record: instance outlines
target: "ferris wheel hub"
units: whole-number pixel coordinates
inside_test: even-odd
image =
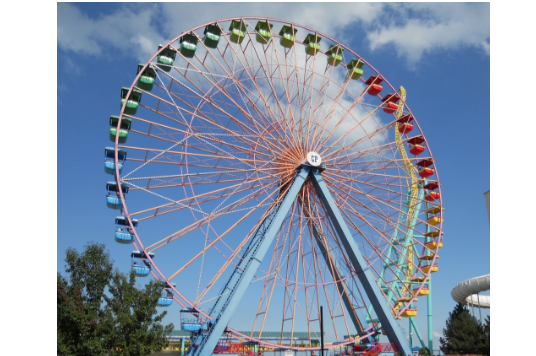
[[[319,154],[313,151],[312,151],[307,154],[307,162],[312,166],[316,167],[320,166],[322,162],[321,158]]]

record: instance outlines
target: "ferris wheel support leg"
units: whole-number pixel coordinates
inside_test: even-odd
[[[318,169],[314,169],[312,173],[312,180],[318,194],[342,243],[364,289],[372,304],[380,322],[390,341],[394,343],[398,350],[404,355],[412,355],[411,350],[403,335],[402,331],[396,322],[387,303],[380,290],[365,260],[361,254],[349,230]]]
[[[185,356],[211,356],[217,344],[225,330],[231,318],[235,312],[246,290],[250,284],[269,247],[273,241],[293,203],[298,193],[310,172],[310,167],[306,166],[301,166],[298,171],[294,180],[286,195],[281,203],[274,207],[272,211],[259,226],[245,250],[241,260],[244,264],[239,264],[235,269],[225,287],[228,291],[225,298],[219,297],[210,313],[213,322],[206,332],[198,334],[194,339]]]

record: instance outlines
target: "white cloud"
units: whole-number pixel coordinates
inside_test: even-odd
[[[474,47],[482,49],[485,53],[489,55],[490,19],[490,13],[489,4],[460,3],[454,4],[426,4],[420,3],[418,4],[392,5],[392,9],[396,15],[378,25],[376,29],[368,33],[367,37],[370,42],[370,49],[375,50],[389,44],[394,46],[399,57],[406,57],[411,64],[419,61],[424,53],[429,53],[435,50],[446,50],[459,49],[465,47]],[[412,13],[412,17],[405,16]]]
[[[433,331],[433,336],[439,338],[439,337],[443,337],[443,334],[441,334],[435,331]]]
[[[100,55],[105,51],[121,50],[120,55],[129,52],[133,53],[141,60],[146,61],[156,50],[154,43],[162,42],[163,38],[158,32],[153,23],[158,13],[159,7],[155,5],[127,7],[123,7],[115,13],[103,15],[95,19],[90,18],[75,5],[67,3],[58,3],[58,46],[63,49],[87,55]]]
[[[324,33],[345,44],[350,36],[346,33],[350,26],[361,26],[366,35],[371,50],[378,50],[387,46],[393,46],[398,56],[406,59],[411,63],[419,62],[424,54],[440,50],[452,50],[467,47],[479,48],[489,55],[490,17],[489,3],[293,3],[192,3],[122,4],[117,11],[92,18],[82,12],[79,6],[67,3],[58,3],[58,46],[63,49],[90,55],[99,55],[111,49],[119,50],[121,54],[131,54],[143,62],[156,51],[158,44],[163,43],[194,27],[220,19],[244,16],[254,16],[286,19]],[[107,10],[104,4],[101,11]]]

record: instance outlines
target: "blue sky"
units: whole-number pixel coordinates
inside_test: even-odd
[[[111,177],[103,172],[103,147],[112,145],[107,136],[109,115],[119,113],[119,87],[131,85],[137,64],[146,62],[159,45],[197,25],[222,18],[245,16],[263,16],[283,19],[314,28],[335,38],[362,56],[385,76],[394,87],[403,85],[408,92],[408,102],[432,150],[441,181],[445,221],[444,226],[444,246],[440,252],[440,271],[433,275],[433,295],[434,333],[441,333],[448,315],[455,305],[449,293],[456,284],[466,279],[490,273],[490,232],[484,194],[490,187],[490,6],[486,3],[404,3],[277,4],[257,3],[215,4],[184,3],[147,4],[59,3],[57,10],[57,270],[62,272],[65,249],[72,246],[80,251],[89,240],[106,244],[118,268],[127,272],[130,263],[129,250],[113,241],[113,220],[116,214],[104,206],[105,184]],[[176,310],[170,309],[169,321],[178,326]],[[438,338],[434,336],[434,347],[439,348]]]

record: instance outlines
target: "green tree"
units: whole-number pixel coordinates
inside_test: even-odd
[[[484,324],[481,326],[483,334],[485,335],[484,345],[480,352],[483,355],[490,355],[490,316],[488,315],[486,319]]]
[[[109,290],[110,296],[105,296],[106,304],[104,308],[107,326],[107,344],[110,350],[110,355],[147,355],[168,346],[167,336],[173,331],[173,324],[169,324],[164,327],[161,323],[167,312],[158,313],[156,306],[164,287],[162,283],[153,281],[146,284],[144,289],[137,289],[135,285],[136,281],[135,274],[132,270],[128,278],[124,275],[115,270]]]
[[[100,324],[102,295],[111,277],[112,263],[104,245],[90,243],[85,247],[85,251],[81,254],[70,247],[66,252],[66,266],[67,279],[58,273],[57,280],[57,350],[59,355],[104,355],[106,351],[101,339],[104,335]]]
[[[469,312],[462,304],[458,303],[455,307],[453,311],[449,313],[449,316],[446,322],[446,327],[443,331],[444,337],[440,338],[440,350],[445,354],[480,354],[485,347],[485,335],[480,324]]]
[[[420,356],[429,356],[430,354],[430,352],[428,348],[426,347],[422,348],[420,348],[418,354]]]
[[[66,251],[65,268],[67,276],[57,275],[57,355],[95,356],[106,355],[146,355],[167,345],[166,337],[173,329],[173,325],[161,326],[161,322],[166,313],[157,314],[156,305],[163,288],[162,284],[152,281],[139,291],[135,286],[135,276],[132,271],[129,278],[117,271],[112,272],[113,264],[104,245],[89,243],[81,254],[71,248]]]

